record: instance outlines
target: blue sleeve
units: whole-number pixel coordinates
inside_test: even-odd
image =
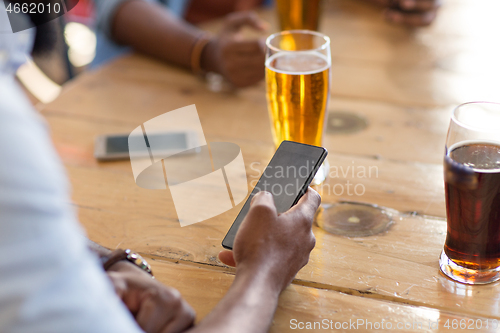
[[[124,3],[131,0],[93,0],[95,5],[96,15],[96,28],[104,33],[107,37],[111,39],[111,33],[114,16],[119,7]]]

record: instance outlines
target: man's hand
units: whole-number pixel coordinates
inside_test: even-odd
[[[367,0],[370,2],[376,3],[385,7],[386,7],[384,14],[387,20],[390,22],[414,27],[430,25],[434,20],[436,18],[437,12],[441,4],[441,0]]]
[[[311,229],[315,213],[321,203],[321,198],[317,192],[310,188],[295,207],[278,216],[272,195],[267,192],[261,192],[255,195],[251,203],[251,207],[240,227],[235,239],[233,252],[229,251],[222,251],[219,255],[219,259],[227,265],[236,266],[237,270],[236,274],[267,274],[271,284],[280,292],[289,285],[299,270],[308,263],[310,251],[315,247],[315,238]]]
[[[117,293],[124,303],[134,316],[140,327],[147,333],[167,333],[182,332],[193,325],[195,315],[193,309],[182,298],[177,290],[165,286],[154,279],[147,273],[130,263],[124,261],[115,263],[107,273],[113,284]]]
[[[262,31],[266,30],[266,24],[258,18],[256,14],[252,12],[237,12],[227,16],[224,26],[218,36],[208,43],[202,54],[201,62],[202,68],[208,71],[213,71],[222,74],[226,80],[236,87],[244,87],[255,84],[264,78],[265,72],[265,43],[264,39],[247,39],[239,32],[243,26],[248,26],[258,31]]]

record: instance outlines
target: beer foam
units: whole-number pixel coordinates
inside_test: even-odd
[[[266,62],[266,67],[276,72],[286,74],[299,75],[320,73],[330,68],[330,63],[328,58],[322,54],[317,52],[281,52],[269,57]]]
[[[492,141],[470,140],[466,140],[453,144],[451,147],[447,148],[446,155],[454,161],[463,165],[477,172],[484,173],[500,173],[500,156],[496,159],[490,160],[491,163],[487,163],[486,161],[483,161],[478,165],[471,162],[465,163],[465,164],[452,158],[451,158],[450,154],[456,149],[464,146],[477,145],[490,145],[494,146],[499,147],[499,156],[500,154],[500,142]]]

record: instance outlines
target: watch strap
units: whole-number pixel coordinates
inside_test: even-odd
[[[109,270],[111,266],[120,261],[126,260],[130,262],[143,270],[151,275],[153,275],[150,265],[146,261],[143,257],[129,249],[124,250],[122,249],[117,249],[112,252],[109,256],[102,258],[103,262],[103,267],[105,271]]]

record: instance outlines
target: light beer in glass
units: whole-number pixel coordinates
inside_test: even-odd
[[[273,34],[266,41],[267,48],[266,59],[266,78],[267,98],[274,141],[277,147],[284,139],[318,146],[322,145],[323,135],[326,119],[326,112],[329,95],[331,59],[330,52],[330,41],[328,37],[316,32],[304,30],[293,30]]]

